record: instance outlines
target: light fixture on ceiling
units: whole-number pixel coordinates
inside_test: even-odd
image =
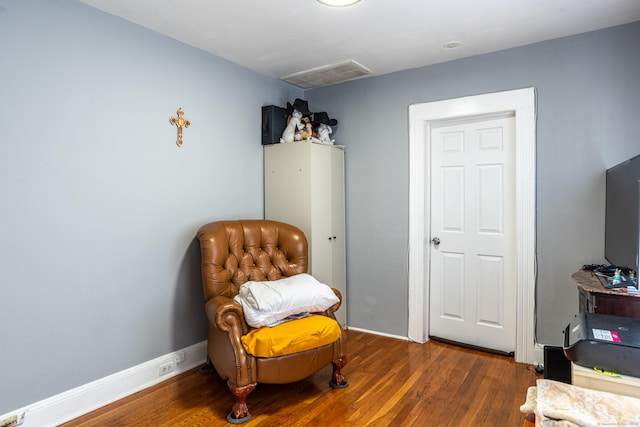
[[[461,47],[462,43],[459,41],[448,41],[443,44],[442,47],[446,49],[455,49]]]
[[[317,0],[318,2],[328,6],[337,7],[344,7],[353,5],[359,2],[361,0]]]

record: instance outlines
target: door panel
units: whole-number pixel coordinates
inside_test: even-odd
[[[455,253],[443,253],[441,258],[443,275],[444,280],[441,281],[440,285],[443,289],[440,302],[442,309],[442,316],[452,320],[457,320],[464,321],[464,307],[465,303],[464,298],[465,291],[464,286],[465,282],[464,277],[464,255]]]
[[[501,326],[504,322],[504,314],[503,310],[504,304],[504,300],[503,296],[504,292],[504,283],[503,279],[504,273],[504,260],[502,257],[490,256],[478,256],[479,271],[478,286],[479,291],[478,293],[477,322],[487,326]]]
[[[515,130],[513,117],[500,117],[445,125],[432,128],[430,180],[431,184],[431,201],[430,224],[431,235],[440,239],[440,243],[430,245],[430,335],[483,347],[509,352],[515,351],[515,183]]]
[[[442,196],[442,206],[443,210],[442,215],[443,222],[442,224],[445,231],[452,232],[464,232],[465,207],[464,192],[465,171],[463,167],[454,166],[450,167],[444,167],[442,170],[442,188],[444,193]]]

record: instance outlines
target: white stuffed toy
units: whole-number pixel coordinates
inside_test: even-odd
[[[337,125],[338,121],[335,119],[330,119],[328,114],[325,112],[318,112],[314,114],[314,118],[313,122],[314,126],[317,126],[317,134],[320,142],[324,144],[331,145],[335,144],[335,139],[331,139],[330,135],[333,133],[332,126]]]
[[[305,125],[302,121],[303,117],[307,117],[313,114],[309,110],[307,101],[300,99],[295,99],[293,104],[287,102],[287,111],[289,114],[288,124],[284,130],[279,143],[288,143],[301,140],[302,138],[299,133],[301,130],[305,130]]]
[[[297,132],[296,131],[300,130],[301,124],[302,113],[296,110],[294,110],[291,115],[289,119],[288,123],[284,130],[281,138],[279,143],[289,143],[294,141]]]
[[[332,128],[329,126],[324,124],[320,124],[318,127],[317,131],[318,137],[321,143],[325,144],[332,145],[335,143],[335,139],[331,139],[330,136],[332,133]]]

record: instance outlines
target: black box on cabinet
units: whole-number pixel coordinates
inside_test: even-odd
[[[287,124],[287,120],[288,114],[285,108],[270,105],[262,107],[262,145],[267,145],[279,143],[282,134]]]
[[[563,347],[544,346],[544,378],[571,384],[571,363],[564,353]]]

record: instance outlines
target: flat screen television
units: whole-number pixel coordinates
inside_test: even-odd
[[[605,258],[610,264],[620,267],[627,267],[638,273],[638,255],[640,251],[640,154],[611,168],[606,171],[606,201],[605,224]]]

